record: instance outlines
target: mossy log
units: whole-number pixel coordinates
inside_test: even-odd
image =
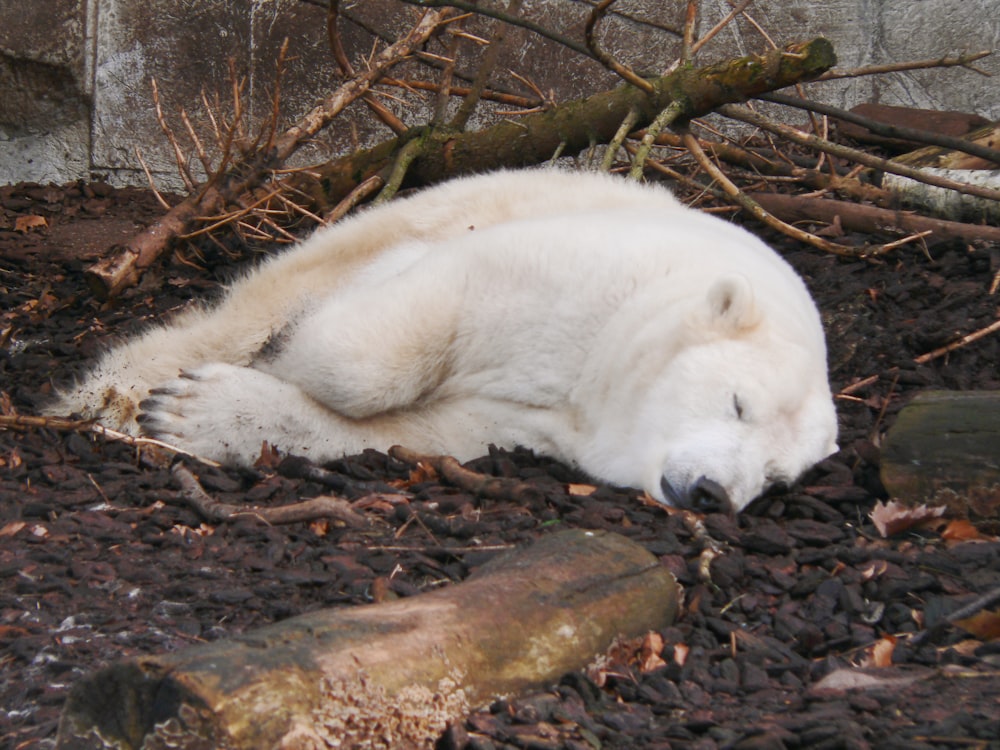
[[[902,410],[883,443],[881,458],[881,479],[890,496],[909,504],[945,505],[953,515],[978,519],[1000,519],[1000,391],[979,391],[965,392],[931,391],[920,394]]]
[[[320,202],[333,206],[362,181],[391,169],[397,153],[414,138],[423,139],[417,156],[407,169],[407,184],[423,185],[461,174],[544,163],[557,154],[574,155],[594,145],[609,142],[632,109],[637,112],[636,130],[648,126],[665,108],[679,101],[683,106],[678,122],[705,115],[726,103],[743,102],[758,95],[814,79],[837,64],[832,44],[823,38],[794,43],[761,55],[749,55],[700,68],[684,67],[669,75],[648,79],[654,91],[650,95],[629,84],[579,100],[563,103],[546,111],[509,120],[475,132],[453,132],[416,128],[403,136],[335,160],[290,179]]]
[[[671,624],[677,611],[678,587],[671,575],[647,550],[619,535],[595,531],[570,531],[548,536],[528,548],[504,554],[459,585],[384,604],[320,611],[290,619],[229,640],[114,665],[81,681],[72,689],[61,721],[57,747],[63,750],[90,748],[209,748],[258,750],[262,748],[429,748],[451,722],[495,697],[551,684],[565,673],[581,668],[607,649],[616,636],[634,637]]]

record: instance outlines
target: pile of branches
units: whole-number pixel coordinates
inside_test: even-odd
[[[184,109],[179,112],[181,128],[169,125],[154,81],[152,100],[189,195],[168,209],[163,218],[116,253],[90,268],[87,275],[94,293],[105,299],[136,283],[143,270],[176,242],[233,230],[246,240],[293,241],[286,225],[304,219],[321,225],[336,221],[362,202],[388,200],[403,185],[420,185],[468,172],[529,165],[582,154],[599,169],[626,171],[635,180],[650,172],[662,173],[693,189],[696,201],[738,207],[793,238],[839,255],[875,256],[928,235],[1000,241],[1000,227],[936,219],[896,210],[894,197],[878,183],[885,172],[992,201],[1000,201],[1000,189],[969,185],[832,141],[829,118],[862,125],[874,132],[964,152],[1000,166],[1000,152],[970,141],[892,127],[807,99],[801,83],[891,73],[922,68],[959,66],[981,73],[973,64],[989,52],[838,71],[832,44],[823,38],[778,46],[749,14],[750,0],[735,2],[730,13],[703,36],[697,37],[699,2],[688,0],[683,25],[676,29],[676,59],[660,76],[637,72],[601,47],[601,28],[616,0],[602,0],[588,8],[581,39],[573,39],[521,17],[521,0],[508,0],[505,11],[462,0],[398,0],[412,6],[413,25],[396,39],[383,39],[359,71],[341,44],[341,25],[351,21],[337,0],[313,1],[326,9],[328,46],[343,79],[338,88],[291,126],[282,128],[281,82],[288,52],[287,39],[279,56],[270,114],[261,123],[248,122],[244,82],[231,67],[232,90],[226,103],[203,94],[204,122],[194,124]],[[582,100],[558,103],[516,72],[527,93],[506,90],[493,81],[507,33],[511,27],[525,28],[596,62],[623,79],[621,85]],[[362,102],[393,134],[386,141],[310,168],[287,168],[291,155],[334,121],[354,102]],[[764,52],[697,68],[698,51],[738,18],[758,29]],[[433,97],[432,116],[407,124],[386,105],[395,92]],[[806,129],[793,128],[761,114],[752,103],[757,99],[810,112]],[[903,237],[883,245],[835,243],[840,227],[865,232],[889,232]],[[737,139],[699,119],[711,114],[751,126],[766,137]],[[491,125],[475,132],[466,128],[483,102],[510,107]],[[460,76],[456,63],[461,55],[477,54],[474,75]],[[799,227],[801,220],[832,225],[835,230],[815,234]],[[774,192],[774,184],[807,186],[807,196]],[[207,178],[198,181],[190,167],[198,162]],[[406,67],[406,79],[389,76],[397,66]]]

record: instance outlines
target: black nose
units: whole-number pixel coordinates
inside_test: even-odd
[[[693,485],[683,490],[677,490],[664,475],[661,479],[661,487],[665,497],[670,504],[676,507],[684,508],[703,513],[732,512],[732,504],[724,487],[717,482],[704,476],[700,477]]]
[[[732,505],[725,488],[718,483],[702,475],[690,490],[689,495],[692,509],[705,513],[727,513],[732,511]]]

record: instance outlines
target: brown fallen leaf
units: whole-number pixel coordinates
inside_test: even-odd
[[[689,654],[690,648],[685,644],[674,644],[673,655],[674,660],[679,666],[683,667]]]
[[[866,649],[866,655],[862,660],[861,666],[881,668],[892,666],[892,657],[897,641],[896,637],[891,635],[885,635]]]
[[[926,504],[914,507],[905,505],[894,500],[885,503],[878,501],[869,515],[876,528],[883,537],[888,537],[914,527],[929,520],[937,519],[943,515],[945,511],[944,506],[928,507]]]
[[[11,521],[1,528],[0,529],[0,538],[5,537],[13,536],[26,527],[27,523],[23,521]]]
[[[34,229],[40,229],[49,227],[47,221],[44,216],[36,215],[26,215],[15,218],[15,232],[26,233]]]
[[[651,630],[643,639],[639,652],[639,668],[641,673],[647,673],[668,665],[662,658],[661,654],[664,648],[664,641],[661,635]]]
[[[577,496],[589,496],[595,492],[597,488],[595,486],[587,484],[571,483],[567,486],[568,495]]]
[[[979,639],[985,641],[991,641],[1000,639],[1000,611],[985,610],[963,619],[955,620],[954,624]]]
[[[635,679],[635,672],[646,673],[666,666],[666,662],[660,657],[665,643],[659,633],[650,630],[645,636],[628,639],[616,639],[606,653],[598,657],[587,669],[587,676],[599,687],[604,687],[609,676],[621,677],[626,676]]]
[[[975,526],[970,521],[963,519],[956,519],[949,522],[945,528],[941,533],[943,539],[951,541],[967,541],[977,539],[986,539]]]
[[[281,462],[282,458],[277,448],[266,441],[262,441],[260,452],[258,457],[254,464],[254,468],[266,471],[274,471]]]

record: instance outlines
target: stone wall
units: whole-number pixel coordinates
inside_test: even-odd
[[[291,41],[281,100],[286,119],[298,117],[335,86],[339,76],[327,49],[324,0],[4,0],[0,0],[0,184],[25,180],[62,182],[98,174],[117,184],[147,184],[139,152],[162,189],[180,187],[173,151],[156,120],[150,82],[156,78],[167,121],[183,136],[179,110],[187,110],[208,146],[213,141],[202,96],[231,103],[229,69],[231,59],[244,84],[246,108],[255,122],[267,115],[275,82],[275,60],[284,37]],[[995,0],[759,0],[750,9],[754,20],[778,43],[824,35],[834,41],[842,67],[925,58],[1000,47],[1000,14]],[[996,81],[964,69],[911,72],[812,85],[810,96],[844,107],[867,101],[969,111],[1000,120]],[[610,18],[601,28],[606,49],[642,70],[659,71],[674,58],[678,41],[670,29],[682,24],[683,1],[623,0],[614,7],[626,15]],[[597,65],[523,30],[512,30],[502,68],[512,68],[561,101],[617,83]],[[376,34],[392,36],[407,26],[416,10],[393,0],[342,3],[351,18],[342,23],[343,42],[356,61],[371,49]],[[358,104],[332,130],[297,157],[300,164],[318,161],[360,143],[367,145],[388,135]],[[572,0],[525,0],[522,12],[544,25],[579,39],[588,8]],[[765,48],[766,42],[754,25],[745,21],[724,30],[698,57],[703,63]],[[385,102],[415,123],[432,111],[433,97],[413,97]],[[703,0],[701,26],[707,30],[730,9],[726,0]],[[988,58],[978,65],[1000,74],[1000,59]],[[503,107],[492,107],[473,127],[502,114]],[[512,75],[502,81],[512,90],[526,90]]]

